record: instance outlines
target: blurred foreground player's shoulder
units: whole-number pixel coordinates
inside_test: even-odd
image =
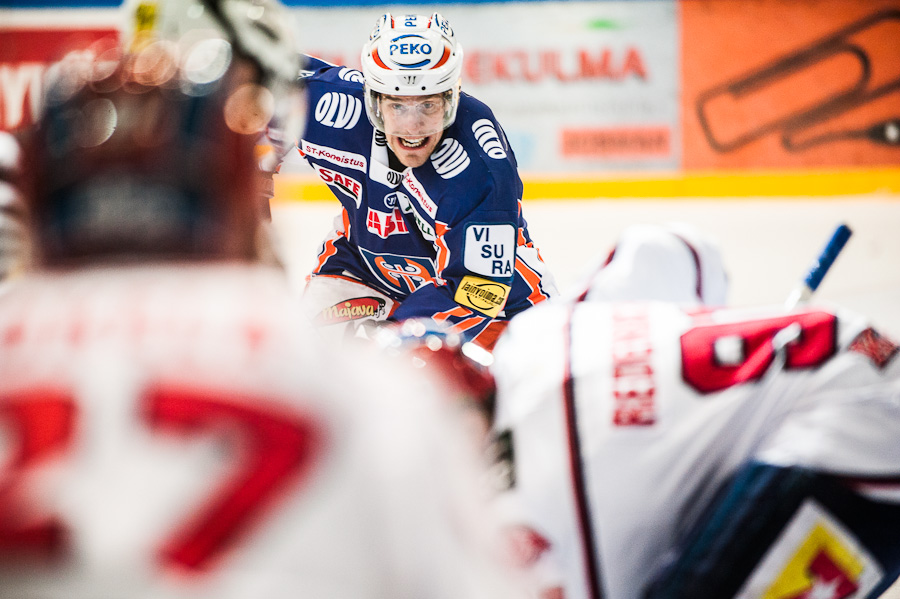
[[[348,347],[338,355],[323,347],[296,310],[283,271],[260,263],[258,194],[260,179],[254,148],[264,118],[256,118],[257,101],[278,93],[235,19],[255,20],[272,5],[261,0],[207,2],[194,8],[213,12],[218,34],[189,45],[151,44],[139,51],[66,71],[66,78],[50,88],[45,111],[27,138],[24,192],[35,247],[35,267],[0,300],[0,597],[157,599],[239,599],[305,597],[489,598],[510,597],[509,586],[479,537],[483,513],[475,489],[478,467],[465,453],[466,439],[443,414],[438,389],[366,348]],[[197,72],[197,64],[222,68]]]

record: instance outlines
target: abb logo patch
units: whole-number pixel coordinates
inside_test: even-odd
[[[329,127],[339,129],[351,129],[358,123],[362,110],[362,103],[359,99],[344,93],[334,92],[328,92],[319,99],[316,105],[314,115],[317,122]]]
[[[327,184],[355,201],[357,208],[360,208],[363,191],[362,184],[353,178],[336,171],[317,165],[313,165],[320,178]]]
[[[382,212],[369,208],[367,216],[367,230],[376,235],[384,239],[395,234],[408,234],[408,229],[402,215],[401,208],[394,208],[392,212]]]

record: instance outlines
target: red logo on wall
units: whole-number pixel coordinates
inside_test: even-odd
[[[101,49],[117,43],[119,32],[114,29],[75,29],[69,30],[16,29],[12,30],[0,30],[0,130],[13,130],[28,126],[33,120],[38,111],[51,65],[70,52],[83,51],[89,54],[96,54]]]

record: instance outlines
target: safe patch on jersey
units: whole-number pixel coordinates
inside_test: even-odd
[[[809,499],[803,504],[745,583],[738,595],[738,599],[762,598],[767,599],[819,598],[840,599],[848,597],[866,597],[884,575],[877,562],[844,526],[816,501]]]
[[[466,269],[477,274],[499,278],[509,278],[513,276],[516,244],[516,228],[510,224],[471,224],[466,228],[464,255],[464,264]]]
[[[322,180],[328,185],[354,200],[357,208],[360,208],[363,192],[363,188],[361,183],[353,178],[336,171],[317,165],[313,165],[314,169]]]
[[[379,319],[384,315],[386,302],[383,298],[375,297],[360,297],[343,301],[322,310],[315,318],[316,323],[322,325],[341,323],[353,320],[372,319]]]
[[[470,308],[493,318],[497,316],[505,304],[511,287],[497,282],[469,275],[463,278],[454,297],[454,301],[463,306]]]

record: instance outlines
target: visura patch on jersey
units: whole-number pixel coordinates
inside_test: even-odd
[[[360,208],[363,191],[363,188],[361,183],[353,178],[336,171],[317,165],[313,165],[315,170],[321,179],[331,187],[336,189],[345,195],[355,200],[357,208]]]
[[[473,132],[479,144],[487,155],[491,158],[496,159],[505,159],[507,155],[493,122],[488,119],[481,119],[472,124]]]
[[[384,239],[395,234],[408,234],[408,230],[402,215],[401,209],[398,207],[391,212],[387,212],[377,211],[369,207],[367,217],[367,230],[372,233]]]
[[[809,499],[802,505],[745,583],[736,597],[742,599],[765,597],[805,598],[824,597],[867,597],[882,576],[882,570],[873,557],[841,523],[816,501]]]
[[[467,275],[461,281],[453,299],[462,306],[467,307],[493,318],[499,314],[506,302],[511,286],[483,278]]]
[[[453,138],[447,138],[442,141],[440,147],[431,155],[430,159],[435,170],[442,178],[447,179],[453,178],[465,170],[470,163],[470,159],[467,153],[461,144]]]
[[[305,140],[301,140],[298,148],[302,156],[325,161],[341,166],[365,172],[367,169],[367,161],[366,157],[362,155],[312,143]]]
[[[464,255],[464,265],[466,269],[474,273],[492,277],[505,278],[512,277],[514,272],[515,249],[516,245],[516,228],[510,224],[470,224],[466,229]]]
[[[348,94],[337,92],[329,92],[322,95],[315,106],[314,116],[317,122],[329,127],[339,129],[351,129],[358,123],[362,110],[362,100]]]
[[[405,172],[403,182],[405,186],[419,205],[421,206],[428,216],[434,219],[437,211],[437,205],[425,191],[424,187],[418,179],[412,174],[412,170],[410,169]]]

